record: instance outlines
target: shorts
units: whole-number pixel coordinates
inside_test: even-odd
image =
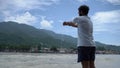
[[[94,61],[95,59],[95,55],[96,47],[92,47],[88,46],[90,47],[79,46],[78,49],[78,61],[76,62],[89,61]]]

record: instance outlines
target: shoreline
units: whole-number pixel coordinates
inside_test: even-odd
[[[77,53],[55,53],[43,52],[44,53],[40,52],[41,53],[37,52],[0,52],[0,54],[76,54],[77,56]],[[100,54],[96,53],[96,55],[120,55],[120,54]]]

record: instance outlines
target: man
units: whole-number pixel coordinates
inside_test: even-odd
[[[93,25],[89,17],[88,18],[89,7],[86,5],[82,5],[78,8],[79,14],[79,16],[75,18],[72,22],[64,22],[63,25],[65,26],[66,25],[74,27],[77,27],[78,29],[78,46],[77,44],[78,48],[78,62],[81,62],[82,66],[82,68],[95,68],[95,63],[94,65],[95,57],[95,51],[96,49],[93,38]]]

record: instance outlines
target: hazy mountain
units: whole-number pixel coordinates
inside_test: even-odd
[[[31,26],[24,24],[17,24],[19,23],[8,21],[10,22],[1,22],[0,25],[0,44],[12,44],[23,45],[21,44],[28,45],[37,45],[42,44],[44,46],[50,47],[50,46],[65,47],[74,47],[76,44],[76,38],[71,37],[66,35],[57,34],[51,31],[42,29],[37,29],[32,26]]]
[[[69,48],[73,47],[75,48],[77,44],[77,38],[72,37],[67,35],[59,34],[56,33],[52,31],[43,29],[38,29],[32,26],[31,26],[24,24],[19,24],[15,22],[10,21],[8,22],[0,22],[0,45],[34,45],[32,46],[37,45],[42,45],[42,47],[51,47],[53,46],[58,47]],[[112,50],[116,50],[120,51],[120,46],[108,45],[98,42],[96,42],[97,48],[100,49],[100,48],[110,50],[108,49]]]

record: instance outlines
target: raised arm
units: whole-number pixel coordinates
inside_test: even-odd
[[[63,22],[64,27],[66,25],[74,27],[78,27],[78,25],[72,22]]]

